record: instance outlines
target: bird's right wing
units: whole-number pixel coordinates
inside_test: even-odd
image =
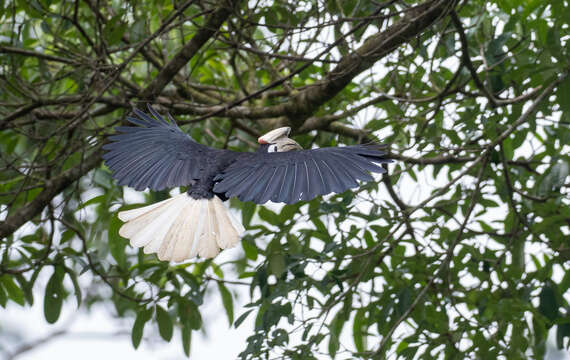
[[[169,116],[170,122],[161,117],[152,107],[148,106],[153,118],[138,109],[133,110],[139,118],[127,117],[128,121],[139,126],[120,126],[115,129],[120,133],[109,137],[112,142],[103,146],[108,152],[103,155],[103,159],[112,172],[119,185],[125,185],[142,191],[147,187],[153,190],[160,190],[172,187],[188,185],[200,177],[200,168],[209,158],[213,158],[228,150],[216,149],[197,143],[188,135],[181,131],[173,119]]]
[[[365,144],[342,147],[333,147],[284,152],[259,153],[245,153],[214,179],[217,183],[214,187],[214,192],[223,193],[228,197],[236,196],[243,201],[252,201],[259,204],[269,201],[278,202],[293,203],[303,200],[308,201],[319,195],[327,194],[332,192],[340,193],[350,188],[358,186],[357,180],[370,181],[374,179],[368,172],[383,173],[387,171],[377,164],[393,162],[387,158],[382,145],[374,144]]]

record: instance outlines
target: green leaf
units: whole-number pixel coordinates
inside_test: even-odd
[[[545,327],[544,322],[537,319],[537,317],[533,318],[534,342],[534,346],[535,358],[540,359],[544,359],[544,355],[546,351],[546,347],[547,331]]]
[[[64,291],[63,285],[62,283],[64,275],[64,269],[60,266],[55,266],[55,270],[48,282],[46,288],[45,292],[44,305],[44,315],[47,322],[51,324],[55,323],[58,319],[60,315],[63,303]]]
[[[256,208],[256,204],[255,204],[251,202],[244,202],[242,205],[242,221],[245,228],[249,227],[252,218],[255,212]]]
[[[297,212],[299,208],[299,204],[288,204],[284,205],[279,215],[279,219],[282,224],[283,224],[288,220],[293,219],[294,216]]]
[[[341,311],[339,311],[336,315],[331,322],[329,327],[330,331],[330,335],[328,347],[328,350],[332,358],[335,358],[337,352],[340,347],[340,336],[343,327],[346,320]]]
[[[234,326],[236,328],[238,328],[241,324],[247,317],[252,311],[253,313],[253,309],[247,311],[246,312],[239,316],[237,320],[235,321]]]
[[[262,206],[261,208],[260,206],[258,213],[260,218],[268,223],[272,225],[278,226],[281,225],[280,218],[276,213]]]
[[[77,303],[78,308],[79,308],[81,304],[82,298],[81,288],[78,282],[77,275],[73,270],[65,266],[65,270],[71,280],[73,285]]]
[[[552,321],[554,321],[559,315],[559,306],[557,300],[557,296],[555,288],[554,289],[555,284],[551,283],[547,283],[543,288],[539,296],[540,303],[538,309],[545,317]]]
[[[132,343],[134,348],[137,349],[142,339],[145,324],[151,319],[153,313],[153,309],[152,308],[148,309],[145,309],[138,312],[135,321],[133,325],[131,336]]]
[[[217,282],[219,288],[222,300],[223,305],[227,314],[230,327],[233,323],[234,315],[233,300],[232,296],[230,292],[224,284],[220,281]]]
[[[396,350],[397,355],[398,354],[401,354],[407,347],[408,349],[409,344],[405,341],[401,341],[398,346]]]
[[[268,259],[269,263],[269,267],[270,273],[276,276],[276,277],[280,277],[283,273],[285,270],[286,264],[284,255],[281,253],[274,252],[269,255]]]
[[[156,319],[158,323],[159,333],[164,340],[169,341],[171,340],[173,333],[173,325],[172,320],[169,315],[167,311],[162,308],[161,306],[157,305],[156,308]]]
[[[15,279],[17,282],[24,295],[25,300],[28,304],[33,305],[34,303],[33,290],[32,292],[33,282],[34,278],[32,277],[30,282],[27,281],[25,277],[21,274],[15,274]]]
[[[127,260],[125,250],[128,241],[123,238],[119,235],[119,229],[122,225],[122,223],[118,217],[119,216],[111,216],[108,232],[108,241],[110,253],[117,263],[119,267],[123,269],[127,267]]]
[[[570,318],[568,316],[566,322],[567,323],[559,324],[557,327],[556,337],[557,347],[560,350],[562,350],[564,346],[564,340],[567,336],[570,340]],[[570,346],[570,341],[569,342],[569,348]]]
[[[25,300],[24,293],[20,287],[16,284],[10,275],[3,275],[0,277],[0,281],[6,291],[8,298],[20,305],[23,306],[25,305]]]
[[[364,352],[365,350],[366,330],[365,319],[365,308],[361,308],[356,311],[353,322],[353,338],[355,346],[358,352]]]
[[[551,174],[551,186],[556,189],[560,187],[565,184],[566,179],[569,174],[569,165],[566,161],[562,161],[557,163],[552,167]]]
[[[254,238],[250,237],[251,236],[246,236],[246,237],[242,239],[241,243],[247,258],[254,261],[257,260],[258,254],[257,246],[256,246]]]
[[[141,19],[136,20],[134,24],[130,27],[130,33],[131,41],[136,42],[137,42],[143,39],[145,35],[146,31],[146,26],[147,20],[144,18],[139,18]]]
[[[570,76],[567,76],[565,80],[559,85],[556,92],[557,96],[557,102],[560,106],[561,110],[565,112],[569,115],[570,115]]]
[[[104,194],[92,198],[87,201],[80,204],[77,208],[77,210],[79,210],[84,208],[90,205],[96,204],[100,204],[104,203],[105,200],[107,195],[105,194]]]
[[[0,283],[0,307],[1,305],[4,309],[6,306],[8,298],[6,293]]]
[[[220,266],[213,262],[211,262],[210,265],[215,275],[219,277],[219,278],[223,278],[224,276],[223,271]]]
[[[187,324],[183,324],[181,332],[181,339],[183,347],[184,352],[188,358],[190,355],[191,335],[191,327]]]
[[[60,240],[60,244],[63,244],[67,242],[72,239],[75,234],[75,232],[71,230],[65,230],[62,235]]]
[[[122,15],[118,14],[111,19],[105,24],[104,32],[108,45],[112,46],[120,42],[121,38],[128,27],[128,24],[121,21]]]
[[[569,167],[568,163],[564,161],[560,161],[553,165],[548,172],[542,179],[541,182],[539,179],[538,189],[537,193],[540,195],[546,195],[553,191],[558,189],[564,184],[567,177],[569,173]]]
[[[512,160],[514,155],[513,142],[511,138],[507,138],[503,141],[502,146],[502,148],[504,152],[505,159],[508,160]]]
[[[547,40],[546,44],[548,49],[554,57],[560,60],[564,61],[563,56],[562,50],[562,46],[560,40],[561,35],[559,30],[555,25],[554,27],[550,27],[547,33]]]

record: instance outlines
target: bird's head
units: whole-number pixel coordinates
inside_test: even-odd
[[[291,128],[289,127],[280,127],[282,128],[275,129],[258,138],[258,143],[261,145],[259,150],[267,152],[285,152],[295,150],[301,150],[302,148],[297,142],[287,136],[290,134]]]

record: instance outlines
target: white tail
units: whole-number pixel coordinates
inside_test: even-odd
[[[232,247],[238,243],[240,235],[245,231],[239,220],[235,219],[219,198],[215,196],[210,199],[194,199],[185,193],[183,193],[166,200],[140,208],[119,212],[118,218],[126,223],[118,230],[121,236],[130,239],[131,246],[138,247],[144,247],[144,253],[157,253],[160,260],[170,260],[179,262],[197,256],[208,258],[215,257],[221,249]]]

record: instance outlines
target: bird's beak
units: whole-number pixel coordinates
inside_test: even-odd
[[[272,143],[277,139],[283,137],[287,137],[292,129],[289,127],[280,127],[282,128],[275,129],[258,138],[258,143],[261,144],[265,144]]]

